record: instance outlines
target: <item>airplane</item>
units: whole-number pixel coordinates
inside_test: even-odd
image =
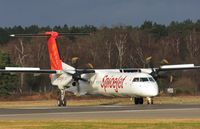
[[[164,72],[176,70],[199,69],[200,67],[193,64],[164,65],[157,68],[152,67],[150,68],[141,68],[119,69],[78,69],[71,66],[67,64],[62,61],[59,54],[57,45],[56,40],[59,36],[59,32],[52,31],[50,32],[46,32],[43,34],[38,35],[48,37],[47,43],[51,69],[43,69],[32,67],[5,67],[5,69],[0,69],[0,72],[13,73],[42,73],[50,75],[51,84],[58,87],[59,91],[59,96],[57,102],[57,106],[66,106],[67,102],[65,92],[68,91],[72,92],[76,95],[94,94],[98,94],[110,96],[128,96],[134,99],[134,104],[144,104],[144,98],[147,98],[147,104],[153,104],[153,98],[159,94],[159,88],[156,80],[159,76],[159,72]],[[11,37],[19,37],[23,36],[27,37],[33,35],[28,35],[12,34]]]

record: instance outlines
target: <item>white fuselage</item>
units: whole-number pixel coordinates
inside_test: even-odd
[[[88,93],[95,94],[111,95],[122,96],[128,96],[135,97],[133,96],[144,97],[152,97],[158,95],[158,86],[155,80],[149,74],[141,73],[120,73],[110,72],[112,73],[99,72],[92,78],[91,79],[91,84],[92,90]],[[133,79],[135,78],[136,80]]]
[[[90,94],[100,94],[110,96],[114,96],[112,95],[119,96],[142,97],[150,97],[157,96],[158,94],[158,86],[156,82],[150,74],[137,72],[133,73],[126,73],[113,70],[114,71],[110,70],[109,71],[105,70],[95,70],[95,74],[84,74],[80,77],[87,79],[90,83],[87,82],[79,81],[79,87],[77,86],[72,86],[71,83],[67,85],[66,85],[71,79],[72,81],[72,77],[66,74],[63,74],[58,77],[54,80],[52,84],[55,85],[62,86],[64,85],[69,87],[65,90],[67,90],[79,95]]]

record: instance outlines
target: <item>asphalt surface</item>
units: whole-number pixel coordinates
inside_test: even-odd
[[[115,119],[200,119],[200,105],[183,105],[167,104],[165,105],[130,105],[120,106],[116,105],[96,106],[83,106],[61,107],[37,107],[25,108],[27,107],[21,108],[1,108],[0,111],[0,120],[101,120],[110,119],[108,120]]]

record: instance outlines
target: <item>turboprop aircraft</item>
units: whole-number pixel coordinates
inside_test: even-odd
[[[17,72],[32,73],[43,73],[50,74],[50,78],[52,85],[59,87],[60,94],[58,100],[58,106],[66,106],[67,102],[66,101],[65,91],[70,91],[77,95],[92,94],[97,94],[117,96],[129,96],[133,98],[135,104],[143,104],[144,102],[143,98],[147,98],[147,104],[153,104],[153,98],[159,94],[159,90],[158,85],[155,79],[159,77],[159,73],[165,71],[177,70],[194,69],[199,69],[200,67],[193,64],[166,65],[164,65],[158,68],[141,68],[119,69],[77,69],[63,62],[60,57],[57,46],[56,41],[59,35],[57,32],[47,32],[39,35],[48,37],[48,50],[50,62],[51,69],[44,69],[29,67],[7,67],[4,69],[0,69],[0,72],[17,73]],[[33,35],[18,35],[13,34],[12,37],[29,36]]]

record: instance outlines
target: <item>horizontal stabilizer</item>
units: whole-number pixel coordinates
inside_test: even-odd
[[[11,34],[10,37],[48,37],[52,35],[50,34],[44,33],[46,34],[40,33],[42,34]],[[62,36],[60,37],[65,36],[70,36],[83,35],[83,36],[86,35],[90,35],[90,33],[59,33],[59,36]]]

